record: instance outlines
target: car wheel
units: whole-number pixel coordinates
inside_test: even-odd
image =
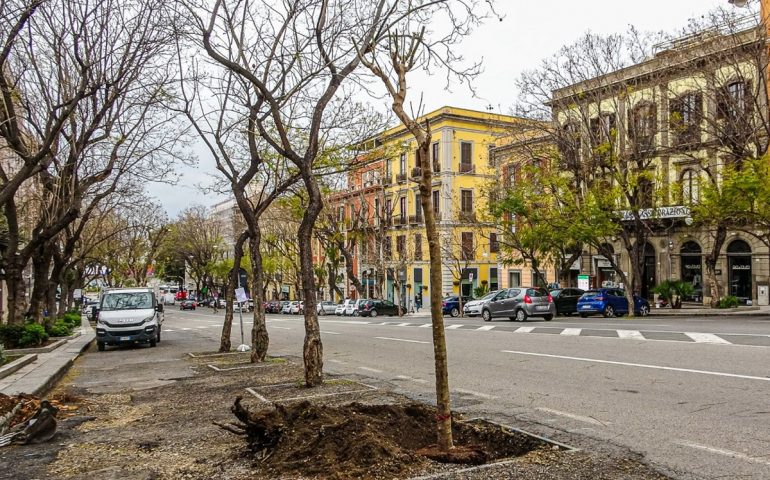
[[[650,311],[650,309],[648,305],[643,305],[640,307],[639,314],[640,316],[645,317],[649,315]]]
[[[546,321],[551,321],[553,319],[553,315],[547,315],[543,317],[545,320]]]
[[[515,319],[519,322],[523,322],[527,320],[527,314],[525,310],[524,309],[520,309],[516,311]]]
[[[611,318],[615,316],[615,312],[613,307],[611,305],[607,305],[604,310],[603,315],[607,318]]]
[[[97,342],[98,351],[102,352],[105,351],[105,343],[103,342]]]
[[[580,313],[580,317],[583,318],[587,318],[588,316],[588,314],[584,313]]]
[[[458,317],[460,313],[458,308],[455,307],[451,309],[450,313],[451,317]]]
[[[491,313],[490,311],[485,309],[486,310],[483,310],[481,315],[483,320],[487,322],[491,321],[492,320]]]
[[[378,314],[377,310],[374,310],[374,309],[370,311],[369,316],[372,317],[377,317],[378,315]]]

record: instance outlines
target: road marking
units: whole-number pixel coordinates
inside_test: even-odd
[[[163,329],[162,332],[165,333],[171,332],[175,332],[175,330],[171,329]]]
[[[514,329],[514,333],[530,333],[536,328],[534,327],[520,327],[515,330]]]
[[[455,392],[462,393],[474,396],[491,400],[495,400],[499,398],[498,397],[471,390],[461,389],[454,389]]]
[[[482,326],[475,329],[478,331],[489,331],[495,328],[495,326],[491,325],[486,325],[488,326]]]
[[[394,326],[402,327],[406,327],[412,325],[409,323],[399,323]]]
[[[400,341],[403,342],[412,343],[427,344],[431,342],[406,339],[393,338],[389,337],[373,337],[377,339],[396,341]]]
[[[205,325],[201,326],[199,326],[195,328],[202,329],[209,328],[209,326]]]
[[[580,336],[582,329],[580,328],[566,328],[559,334],[563,335],[568,336]]]
[[[642,335],[640,331],[634,330],[616,330],[619,338],[628,339],[643,340],[647,339]]]
[[[417,383],[422,383],[420,384],[428,383],[428,381],[423,379],[402,375],[397,375],[396,378],[404,380],[408,380]]]
[[[272,329],[278,329],[291,330],[291,328],[289,327],[272,326],[271,326]]]
[[[328,331],[322,331],[321,333],[332,335],[341,335],[340,333]]]
[[[453,324],[446,327],[446,329],[459,329],[463,327],[464,325],[457,324]]]
[[[377,373],[383,373],[383,371],[382,370],[366,367],[361,367],[361,366],[357,368],[359,369],[370,372]]]
[[[721,344],[730,344],[732,343],[716,335],[709,333],[684,332],[685,335],[691,338],[698,343]]]
[[[557,415],[562,416],[586,423],[599,426],[604,426],[609,425],[594,418],[573,414],[566,412],[555,410],[543,407],[537,407],[536,410],[537,410]]]
[[[328,361],[332,363],[343,364],[347,364],[347,362],[341,360],[335,359],[329,359]]]
[[[431,322],[426,324],[420,325],[419,328],[431,328],[432,326]]]
[[[193,330],[190,328],[183,328],[180,330],[186,331]]]
[[[675,444],[706,451],[731,457],[754,463],[758,463],[766,465],[770,465],[770,461],[755,457],[750,456],[742,453],[733,451],[699,444],[687,441],[676,441]]]
[[[364,321],[360,321],[334,320],[324,320],[324,323],[337,323],[344,324],[363,325],[367,325],[371,323],[372,322]]]
[[[654,365],[612,361],[596,359],[566,356],[518,351],[503,350],[500,352],[514,354],[562,359],[596,363],[635,367],[653,369],[710,375],[753,380],[770,381],[770,377],[763,377],[719,372],[691,369]]]

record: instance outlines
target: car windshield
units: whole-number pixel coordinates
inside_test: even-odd
[[[582,297],[585,298],[591,298],[596,296],[600,294],[600,292],[596,290],[591,290],[583,293]]]
[[[496,296],[498,292],[496,291],[489,293],[480,299],[481,300],[489,300]]]
[[[102,301],[101,311],[124,310],[145,309],[149,309],[153,308],[152,303],[152,296],[150,292],[118,293],[117,292],[105,295]]]

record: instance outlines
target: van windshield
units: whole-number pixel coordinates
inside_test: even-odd
[[[101,311],[124,310],[145,309],[149,309],[153,308],[152,301],[152,293],[146,292],[120,293],[116,292],[105,295],[102,301]]]

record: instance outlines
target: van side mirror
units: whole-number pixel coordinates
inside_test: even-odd
[[[163,312],[164,310],[164,305],[162,303],[158,303],[155,308],[156,311],[159,312]]]

